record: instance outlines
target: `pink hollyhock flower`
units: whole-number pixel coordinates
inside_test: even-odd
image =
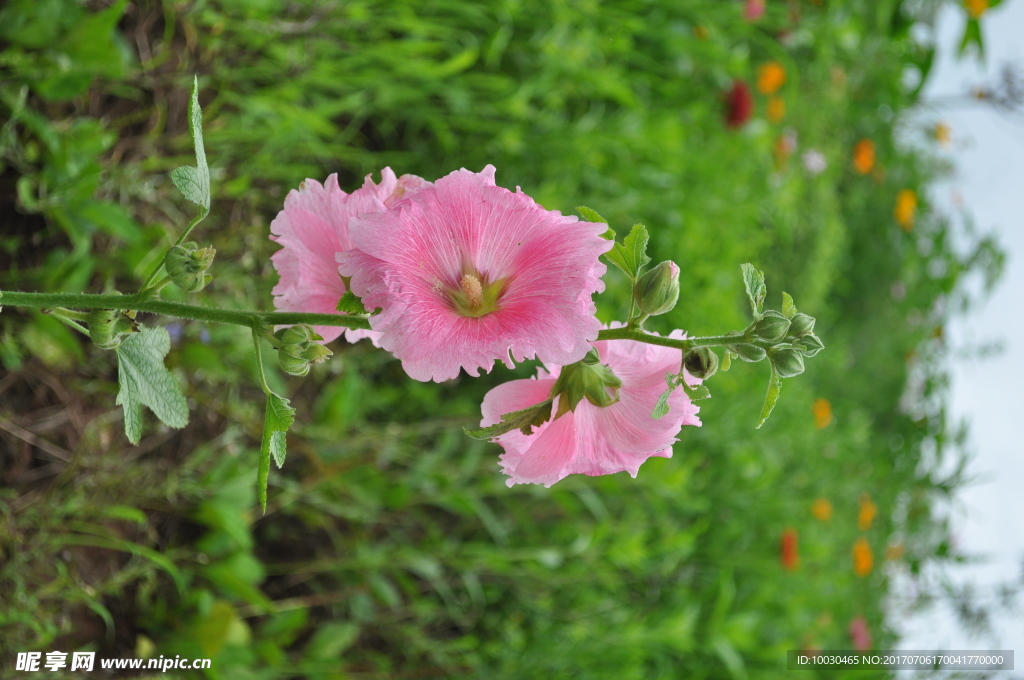
[[[746,0],[744,10],[744,18],[748,21],[755,21],[759,19],[764,15],[766,7],[766,0]]]
[[[855,649],[861,651],[871,650],[872,644],[872,639],[867,622],[863,616],[857,616],[851,622],[849,628],[850,637]]]
[[[598,256],[612,248],[613,242],[600,237],[607,225],[585,222],[541,207],[518,189],[514,193],[494,183],[495,168],[488,164],[480,174],[461,169],[417,191],[388,211],[362,215],[349,225],[354,249],[337,256],[342,275],[350,276],[352,289],[368,309],[381,308],[381,313],[370,318],[372,329],[380,333],[379,344],[402,361],[404,369],[413,379],[443,381],[457,377],[460,367],[475,376],[501,358],[506,364],[535,356],[545,362],[568,364],[582,359],[600,329],[591,295],[604,289],[601,277],[607,269]]]
[[[682,361],[681,350],[627,340],[611,340],[592,343],[602,361],[623,384],[617,391],[618,401],[606,407],[598,407],[586,399],[580,401],[575,410],[533,428],[531,436],[515,430],[501,435],[494,440],[506,450],[500,460],[509,487],[519,483],[541,483],[548,487],[570,474],[603,475],[626,471],[635,478],[641,464],[651,456],[672,457],[672,445],[683,425],[701,426],[698,410],[682,389],[675,389],[669,400],[670,411],[663,418],[655,420],[650,416],[666,386],[666,373],[680,373]],[[560,372],[560,366],[552,366],[549,372],[539,368],[537,378],[514,380],[490,390],[482,401],[483,427],[499,423],[502,415],[541,403],[548,398]],[[686,373],[686,383],[693,386],[702,382]],[[669,337],[685,339],[683,331],[674,331]],[[553,413],[557,413],[559,396],[552,405]]]
[[[335,258],[336,254],[353,248],[349,233],[349,221],[358,214],[385,210],[429,183],[418,177],[407,174],[398,179],[389,167],[381,171],[381,183],[376,185],[367,174],[363,187],[348,195],[339,188],[336,174],[331,174],[323,185],[312,179],[305,180],[298,189],[289,192],[283,209],[271,223],[271,239],[283,247],[270,257],[281,279],[272,291],[275,296],[275,308],[280,311],[326,313],[336,313],[337,303],[346,291]],[[345,332],[349,341],[373,336],[372,332],[328,326],[316,326],[315,330],[327,342],[335,339]]]

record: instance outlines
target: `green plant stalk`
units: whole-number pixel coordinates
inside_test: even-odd
[[[635,328],[623,327],[619,328],[601,330],[598,335],[597,340],[632,340],[662,346],[680,349],[684,352],[696,347],[726,347],[738,344],[748,344],[752,341],[741,335],[729,335],[696,337],[683,340],[654,335]]]
[[[327,326],[338,326],[357,329],[370,329],[369,321],[365,317],[337,314],[278,312],[239,311],[152,299],[145,294],[127,295],[94,294],[42,293],[4,291],[0,300],[0,305],[44,309],[61,307],[77,309],[102,309],[133,310],[195,320],[236,325],[252,328],[261,328],[265,326],[305,324]]]
[[[262,328],[268,326],[308,324],[312,325],[344,327],[356,329],[371,329],[367,317],[351,315],[296,312],[268,312],[232,310],[153,299],[143,293],[131,295],[47,293],[4,291],[0,300],[0,305],[46,309],[56,308],[133,310],[195,320],[236,325],[251,328]],[[635,328],[624,327],[600,330],[597,340],[631,340],[680,349],[684,352],[695,347],[708,346],[727,346],[752,342],[741,335],[704,336],[681,340],[651,334]]]

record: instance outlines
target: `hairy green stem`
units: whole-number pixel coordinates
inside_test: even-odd
[[[683,340],[654,335],[635,328],[623,327],[619,328],[600,330],[597,340],[630,340],[679,349],[685,352],[692,348],[706,346],[710,347],[727,346],[751,342],[742,335],[729,335],[694,337]]]
[[[260,341],[260,332],[256,327],[252,327],[252,337],[254,345],[256,363],[261,387],[265,394],[269,395],[271,391],[266,381],[262,358],[262,349]]]
[[[267,326],[304,324],[326,326],[337,326],[358,329],[370,329],[369,321],[365,317],[349,315],[290,312],[239,311],[152,299],[143,293],[133,295],[46,293],[3,291],[0,297],[0,305],[28,307],[41,309],[56,308],[133,310],[195,320],[236,325],[252,328]]]

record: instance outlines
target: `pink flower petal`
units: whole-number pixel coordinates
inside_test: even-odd
[[[625,471],[635,477],[642,463],[651,456],[672,457],[672,445],[683,425],[701,426],[698,409],[680,388],[675,390],[669,399],[670,413],[657,421],[650,416],[666,386],[665,375],[681,371],[682,355],[680,350],[627,340],[593,342],[601,359],[622,382],[617,402],[606,407],[598,407],[583,399],[575,410],[535,428],[530,436],[514,430],[495,439],[505,450],[500,461],[509,486],[519,483],[544,483],[547,487],[570,474],[602,475]],[[555,365],[549,374],[542,371],[538,378],[510,381],[491,390],[484,398],[482,426],[499,423],[501,415],[543,402],[548,396],[561,369]],[[699,380],[685,373],[688,384],[700,384]],[[682,339],[686,336],[678,331],[669,336]]]
[[[382,307],[382,313],[371,318],[372,329],[381,333],[379,344],[402,360],[405,371],[415,379],[441,381],[457,377],[461,367],[471,375],[490,370],[496,359],[508,364],[536,356],[546,362],[566,364],[581,359],[600,329],[591,295],[604,289],[600,278],[607,268],[597,259],[614,245],[600,236],[607,227],[544,209],[519,190],[515,193],[494,184],[495,167],[488,165],[480,174],[461,169],[412,194],[389,211],[362,215],[349,225],[354,249],[337,256],[341,273],[352,278],[353,291],[368,308]],[[483,279],[481,283],[506,281],[494,310],[476,317],[460,314],[451,296],[467,273]]]
[[[380,184],[375,184],[368,174],[362,187],[349,195],[340,189],[336,174],[330,175],[323,185],[312,179],[305,180],[298,189],[289,192],[283,209],[271,223],[271,239],[283,247],[270,258],[281,279],[273,290],[276,310],[285,311],[335,314],[337,303],[346,291],[335,260],[336,254],[352,249],[348,223],[358,214],[386,210],[386,202],[398,203],[429,183],[410,174],[397,179],[390,168],[383,168]],[[377,337],[372,331],[347,329],[331,326],[314,326],[326,343],[344,334],[350,342],[363,337]]]

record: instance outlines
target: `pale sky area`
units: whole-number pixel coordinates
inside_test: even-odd
[[[954,368],[950,400],[953,420],[969,422],[970,473],[977,481],[960,491],[948,511],[953,518],[953,542],[962,552],[985,559],[944,572],[953,582],[974,584],[981,603],[992,603],[995,585],[1012,581],[1024,587],[1024,458],[1022,440],[1024,373],[1024,221],[1024,115],[1001,114],[989,106],[960,103],[922,112],[926,120],[943,120],[953,129],[953,145],[947,153],[957,166],[954,178],[932,188],[931,201],[946,214],[969,213],[981,233],[995,233],[1008,255],[1003,278],[987,302],[946,330]],[[974,85],[995,83],[1003,63],[1011,62],[1024,71],[1024,0],[1008,0],[982,18],[987,57],[984,64],[973,58],[956,61],[956,49],[963,32],[965,13],[960,7],[945,7],[938,25],[939,56],[924,94],[927,101],[968,93]],[[892,622],[903,634],[902,649],[1015,649],[1015,670],[996,674],[1001,679],[1024,678],[1024,597],[1018,597],[1018,612],[994,618],[992,635],[972,637],[961,625],[947,604],[907,617],[894,607]],[[958,350],[994,342],[1003,343],[1002,353],[983,359],[960,359]],[[954,194],[962,197],[963,209],[954,207]]]

